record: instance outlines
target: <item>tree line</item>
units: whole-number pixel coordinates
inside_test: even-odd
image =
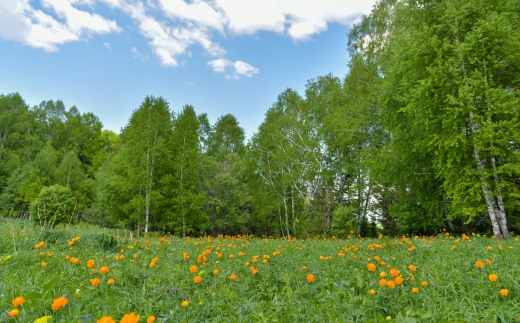
[[[162,97],[146,97],[118,135],[103,128],[99,119],[91,113],[80,114],[75,106],[67,110],[61,101],[47,101],[29,108],[19,94],[0,95],[0,211],[4,216],[30,218],[37,223],[50,225],[86,221],[107,226],[120,226],[141,232],[157,231],[179,235],[264,234],[289,238],[322,235],[434,234],[445,229],[454,232],[487,232],[507,238],[512,230],[520,230],[520,33],[520,2],[511,0],[382,0],[348,33],[349,73],[342,79],[328,75],[309,80],[302,95],[290,89],[283,91],[266,113],[263,122],[247,142],[237,119],[228,113],[211,125],[205,113],[197,114],[193,106],[187,105],[175,112]]]

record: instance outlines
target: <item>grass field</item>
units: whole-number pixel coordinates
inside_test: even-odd
[[[435,237],[411,237],[367,239],[352,237],[347,239],[323,238],[283,240],[264,237],[243,237],[195,238],[159,237],[131,238],[126,230],[108,231],[91,227],[77,227],[41,230],[26,222],[12,220],[0,222],[0,284],[1,306],[0,322],[306,322],[520,322],[520,243],[517,237],[506,241],[476,236],[454,237],[446,233]]]

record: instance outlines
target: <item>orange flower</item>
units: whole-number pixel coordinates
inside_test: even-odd
[[[387,273],[386,272],[382,272],[379,274],[380,278],[383,278],[387,276]]]
[[[476,260],[475,266],[479,268],[483,268],[484,267],[484,263],[482,261],[478,260],[477,262]]]
[[[487,259],[486,260],[486,264],[491,264],[491,260]]]
[[[54,310],[59,310],[59,309],[67,304],[68,304],[68,299],[62,296],[53,300],[51,307]]]
[[[68,260],[72,263],[75,264],[79,263],[80,260],[78,258],[72,257]]]
[[[93,259],[89,259],[91,260],[88,260],[87,265],[88,268],[92,268],[94,265],[95,261]]]
[[[395,269],[391,269],[390,272],[391,276],[394,277],[395,277],[399,275],[400,271],[394,268]]]
[[[107,266],[102,266],[99,271],[101,274],[105,274],[109,272],[109,267]]]
[[[403,280],[402,276],[399,276],[395,278],[395,283],[399,285],[403,283],[404,279]]]
[[[236,280],[237,277],[236,274],[232,274],[230,277],[231,280]]]
[[[199,276],[195,276],[194,279],[194,283],[196,284],[201,282],[201,277]]]
[[[315,276],[312,274],[308,274],[307,276],[307,280],[310,284],[311,283],[315,281]]]
[[[102,317],[99,321],[98,319],[97,323],[117,323],[109,316],[106,316]]]
[[[183,255],[183,259],[185,260],[189,259],[189,254],[186,252],[184,252]]]
[[[35,244],[34,248],[37,249],[38,249],[43,246],[44,246],[45,243],[46,242],[42,241],[40,242],[36,244]]]
[[[423,281],[421,284],[421,286],[425,287],[426,285],[427,287],[428,283],[427,281]]]
[[[25,303],[25,299],[21,296],[17,296],[19,297],[14,298],[12,302],[15,307],[17,307]]]
[[[138,323],[140,317],[139,315],[135,315],[132,311],[131,313],[127,314],[124,315],[120,322],[121,323]]]
[[[47,263],[46,262],[42,262],[41,265],[44,269],[47,265]]]
[[[420,290],[416,287],[415,287],[413,288],[412,289],[412,293],[417,294],[419,291]]]
[[[385,286],[387,284],[387,280],[386,279],[382,279],[379,281],[379,285],[381,286]]]
[[[495,282],[498,278],[499,277],[495,274],[490,274],[489,276],[489,280],[493,282]]]
[[[98,278],[92,278],[94,279],[90,279],[90,282],[92,286],[97,287],[99,285],[100,281],[100,279]]]
[[[396,287],[396,285],[394,281],[393,280],[389,280],[387,283],[387,286],[392,289]]]
[[[374,259],[375,261],[379,261],[380,259],[380,257],[379,256],[375,256]]]
[[[411,271],[415,271],[416,270],[416,266],[415,266],[412,264],[408,266],[408,269]]]
[[[115,281],[113,278],[110,278],[107,282],[107,284],[112,285],[116,282]]]
[[[217,269],[216,268],[213,272],[214,275],[218,275],[219,274],[219,270]]]
[[[302,266],[302,270],[307,270],[307,266]]]
[[[509,291],[507,290],[509,289],[501,289],[500,291],[500,295],[505,297],[508,296]]]
[[[153,323],[155,322],[155,318],[154,316],[150,316],[148,317],[146,322],[149,323]]]
[[[374,272],[376,268],[376,265],[372,263],[369,263],[368,266],[368,270]]]
[[[12,318],[16,317],[19,313],[19,311],[16,307],[15,309],[10,310],[8,314],[8,316]]]
[[[370,295],[375,295],[376,293],[377,292],[373,289],[372,288],[369,292]]]
[[[192,273],[195,273],[197,271],[198,267],[194,265],[192,265],[189,267],[189,271]]]
[[[489,247],[488,245],[487,250],[492,251],[493,248],[490,246]]]
[[[188,303],[190,302],[186,300],[182,302],[181,305],[183,307],[188,307],[190,303]]]

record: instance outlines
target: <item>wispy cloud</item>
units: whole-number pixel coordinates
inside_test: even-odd
[[[109,49],[111,50],[112,49],[110,44],[108,42],[104,42],[103,45]]]
[[[15,40],[30,46],[44,49],[46,51],[58,51],[58,46],[67,42],[76,41],[84,39],[95,34],[103,34],[120,31],[120,29],[115,21],[107,19],[98,14],[80,10],[74,7],[69,0],[41,0],[41,4],[43,9],[54,14],[59,19],[55,19],[54,16],[41,10],[34,9],[30,4],[28,0],[1,0],[0,5],[0,36],[7,39]]]
[[[227,51],[212,39],[215,32],[224,35],[255,35],[261,31],[273,32],[298,41],[307,41],[314,35],[326,31],[330,23],[350,25],[364,13],[369,13],[376,0],[306,0],[304,4],[299,0],[149,0],[145,1],[131,0],[40,0],[42,10],[34,9],[28,0],[0,0],[0,37],[21,42],[30,46],[42,48],[47,51],[57,51],[60,45],[67,42],[83,40],[96,34],[105,34],[122,30],[115,21],[102,16],[94,11],[102,4],[120,10],[135,21],[141,35],[147,40],[152,51],[162,65],[166,67],[175,67],[181,63],[180,57],[184,55],[190,56],[189,47],[197,43],[210,55],[218,58],[207,63],[217,72],[222,64],[235,70],[230,78],[255,75],[259,70],[244,62],[239,61],[233,62],[223,58]]]
[[[207,62],[207,65],[211,67],[214,72],[222,73],[226,73],[229,67],[230,71],[231,69],[231,74],[225,74],[226,79],[237,79],[241,77],[251,77],[255,74],[259,73],[259,69],[254,67],[248,63],[238,60],[234,62],[224,58],[220,58]]]

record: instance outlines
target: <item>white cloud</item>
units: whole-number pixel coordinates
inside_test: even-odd
[[[109,49],[111,50],[111,46],[108,42],[104,42],[103,45]]]
[[[46,51],[57,51],[59,45],[72,41],[77,41],[94,34],[103,34],[121,30],[115,21],[107,19],[97,14],[79,10],[71,5],[71,1],[67,0],[41,0],[42,7],[48,11],[53,12],[61,21],[56,20],[53,16],[41,10],[34,9],[30,4],[28,0],[1,0],[0,5],[0,36],[7,39],[15,40],[30,46],[44,49]]]
[[[214,72],[222,73],[226,73],[228,67],[232,69],[232,74],[225,74],[226,79],[237,79],[241,77],[251,77],[255,74],[259,73],[259,69],[254,67],[248,63],[238,60],[234,62],[224,58],[220,58],[207,62],[207,65],[211,67]]]
[[[181,65],[180,56],[184,55],[191,57],[190,46],[199,45],[211,56],[218,58],[208,65],[213,67],[223,63],[219,59],[228,62],[224,69],[232,66],[234,71],[231,77],[251,76],[259,70],[246,63],[231,62],[223,58],[227,51],[213,40],[214,33],[237,35],[256,35],[261,31],[272,32],[289,37],[295,41],[307,41],[314,35],[326,31],[330,23],[350,25],[363,14],[368,14],[376,0],[203,0],[39,0],[43,10],[34,9],[28,0],[0,0],[0,37],[15,40],[34,47],[42,48],[47,51],[56,51],[60,45],[66,42],[82,40],[95,34],[104,34],[121,30],[116,23],[94,12],[102,4],[120,10],[134,20],[142,36],[147,39],[152,51],[163,66],[172,67]]]

